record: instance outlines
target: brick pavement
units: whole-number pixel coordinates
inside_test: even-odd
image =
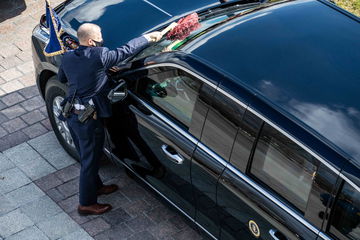
[[[142,184],[127,176],[123,168],[115,165],[108,161],[103,162],[100,171],[101,178],[108,184],[115,183],[119,185],[120,190],[113,194],[99,197],[99,202],[105,202],[113,205],[113,210],[101,216],[80,216],[76,210],[78,202],[78,186],[80,165],[61,148],[53,132],[52,131],[8,149],[0,154],[0,238],[11,239],[88,239],[106,240],[115,239],[125,239],[129,240],[142,239],[158,239],[187,240],[203,238],[189,222],[176,211],[166,204],[155,194]]]
[[[40,17],[44,12],[45,5],[44,0],[1,0],[0,3],[0,151],[3,151],[47,132],[51,129],[47,116],[44,103],[39,94],[35,85],[36,81],[32,59],[31,44],[30,40],[32,31],[35,26],[39,21]],[[52,0],[51,3],[55,6],[63,0]]]
[[[40,96],[36,86],[30,86],[8,94],[0,96],[0,151],[3,151],[9,148],[46,133],[51,129],[50,123],[47,116],[46,108],[44,102]]]
[[[29,239],[74,239],[78,240],[95,239],[126,239],[130,240],[143,239],[185,239],[189,240],[202,238],[182,216],[158,199],[152,191],[127,176],[122,167],[115,166],[109,162],[104,163],[100,171],[101,177],[108,183],[117,183],[120,187],[120,191],[108,196],[100,197],[100,202],[107,202],[113,204],[114,210],[102,216],[91,216],[85,217],[79,216],[76,210],[78,195],[79,164],[66,154],[57,141],[51,129],[44,104],[35,85],[34,67],[32,62],[30,36],[33,28],[38,22],[41,15],[44,11],[44,0],[0,0],[0,7],[0,240]],[[63,0],[51,0],[54,6]]]
[[[13,240],[17,239],[21,240],[32,239],[36,240],[43,239],[94,239],[75,221],[53,200],[40,187],[36,185],[37,181],[41,182],[47,176],[61,171],[62,170],[53,165],[46,159],[42,156],[41,148],[47,142],[58,144],[52,132],[37,138],[33,139],[0,153],[0,239]],[[71,158],[62,150],[65,167],[73,165],[76,161]]]
[[[0,96],[9,93],[19,90],[25,87],[33,86],[35,84],[34,71],[34,67],[32,62],[31,47],[31,43],[30,39],[33,28],[39,22],[40,16],[44,13],[45,5],[44,0],[1,0],[0,3]],[[60,0],[52,0],[51,3],[55,6],[62,1]]]

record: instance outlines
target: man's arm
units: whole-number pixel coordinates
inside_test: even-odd
[[[118,64],[129,57],[133,55],[137,52],[144,48],[149,42],[153,42],[157,41],[161,39],[161,33],[159,32],[153,32],[140,37],[134,39],[130,41],[125,45],[120,47],[115,50],[110,50],[106,48],[103,49],[101,57],[103,63],[106,68],[109,68]]]
[[[57,74],[58,79],[60,82],[65,83],[68,81],[64,72],[63,68],[63,64],[61,64],[58,71],[58,76]]]

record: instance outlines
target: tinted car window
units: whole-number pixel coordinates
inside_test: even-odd
[[[297,208],[304,213],[310,193],[312,183],[316,173],[318,162],[313,156],[308,153],[294,142],[267,124],[265,124],[261,133],[255,152],[250,172],[258,179],[292,204]]]
[[[197,100],[199,90],[201,86],[201,82],[181,70],[175,69],[167,70],[167,71],[150,74],[143,78],[139,79],[137,93],[157,107],[160,110],[168,114],[188,129],[191,122],[195,104]]]
[[[316,175],[313,182],[308,202],[306,211],[304,217],[315,226],[321,229],[326,215],[325,216],[326,210],[329,205],[329,200],[333,193],[333,190],[339,187],[338,178],[338,174],[329,169],[325,164],[320,164],[317,170]]]
[[[236,138],[230,160],[232,164],[233,164],[244,173],[246,171],[247,163],[255,140],[262,123],[262,120],[250,112],[246,112],[242,122],[241,123],[237,133]]]
[[[189,43],[194,39],[195,39],[208,29],[216,24],[217,24],[230,18],[229,17],[228,15],[221,15],[219,16],[215,16],[208,18],[204,20],[200,20],[200,24],[199,28],[191,32],[188,37],[187,37],[183,40],[174,40],[176,41],[168,40],[164,35],[163,39],[158,42],[151,44],[146,48],[139,52],[133,59],[135,60],[149,56],[157,53],[169,51],[178,49],[179,48],[184,46]]]
[[[181,40],[168,40],[165,33],[164,37],[160,41],[149,45],[149,46],[138,53],[134,58],[129,60],[135,60],[149,56],[157,53],[171,51],[183,48],[184,47],[193,43],[196,44],[195,38],[196,39],[205,33],[209,31],[217,25],[220,25],[234,18],[235,15],[254,7],[255,6],[238,6],[237,8],[229,9],[229,11],[218,14],[200,17],[199,22],[200,23],[199,28],[191,32],[185,39]],[[246,2],[243,3],[246,4]]]
[[[360,193],[350,185],[347,183],[345,183],[339,196],[335,203],[334,207],[331,214],[331,218],[330,233],[335,237],[339,239],[347,239],[356,240],[360,239]]]
[[[227,160],[229,159],[237,131],[239,125],[242,119],[245,109],[221,93],[217,92],[213,100],[212,106],[209,110],[204,127],[201,139],[202,142],[223,158]]]

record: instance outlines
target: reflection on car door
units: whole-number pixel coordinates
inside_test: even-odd
[[[310,224],[306,219],[316,219],[312,214],[307,214],[307,208],[313,209],[309,204],[315,204],[314,200],[323,189],[324,184],[319,184],[315,181],[317,172],[322,172],[319,161],[312,156],[295,143],[266,123],[265,124],[255,115],[247,111],[243,120],[242,125],[237,134],[236,141],[230,159],[230,163],[222,175],[218,184],[218,201],[221,226],[221,239],[310,239],[317,239],[318,231],[314,224]],[[337,176],[333,175],[327,179],[332,185],[336,183]],[[317,185],[315,192],[311,190]],[[251,162],[246,166],[249,158]]]
[[[339,186],[333,195],[329,194],[323,195],[321,199],[324,204],[328,203],[329,205],[323,226],[323,230],[335,240],[356,240],[360,239],[360,198],[359,183],[360,169],[352,162],[350,161],[345,163],[341,171],[342,177],[339,177]]]
[[[203,84],[203,82],[183,71],[179,69],[171,67],[162,67],[160,68],[153,68],[144,70],[127,77],[127,80],[135,82],[135,86],[133,87],[132,102],[129,106],[136,122],[137,136],[129,136],[130,141],[132,142],[140,156],[138,159],[125,159],[126,164],[139,174],[167,198],[177,205],[188,215],[194,219],[195,214],[195,210],[190,173],[190,169],[191,157],[198,141],[197,139],[202,127],[207,109],[208,101],[215,90]]]
[[[192,180],[197,206],[196,221],[204,227],[211,234],[217,238],[220,231],[220,224],[217,209],[216,190],[217,182],[228,161],[235,138],[238,124],[241,118],[246,109],[238,105],[221,93],[217,92],[213,98],[212,105],[209,109],[202,134],[201,139],[195,152],[193,158],[191,170]]]

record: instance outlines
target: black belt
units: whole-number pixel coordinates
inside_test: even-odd
[[[82,110],[78,110],[74,108],[72,111],[74,113],[78,115],[82,113],[84,111]]]

